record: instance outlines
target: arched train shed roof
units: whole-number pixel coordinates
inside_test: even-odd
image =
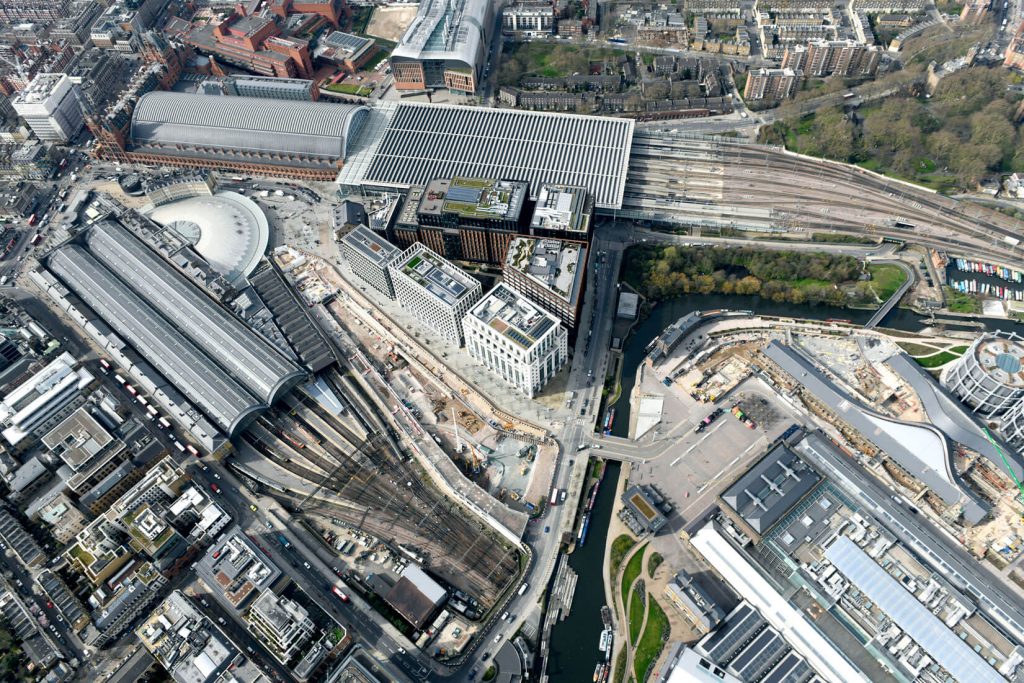
[[[355,135],[369,111],[366,106],[345,104],[154,91],[142,96],[134,109],[131,127],[131,139],[136,146],[161,147],[198,147],[248,152],[261,155],[294,155],[333,160],[345,159],[349,140]]]

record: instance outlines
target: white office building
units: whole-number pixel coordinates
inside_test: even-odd
[[[445,338],[461,346],[463,342],[463,319],[471,307],[482,297],[482,285],[470,275],[418,242],[401,254],[389,267],[397,301],[424,324]]]
[[[280,663],[286,664],[297,656],[300,650],[311,637],[315,626],[306,609],[293,601],[278,596],[269,590],[264,590],[250,608],[248,616],[248,630],[261,641]]]
[[[467,348],[471,356],[529,398],[535,396],[552,377],[560,370],[567,360],[567,333],[556,317],[504,284],[500,284],[472,308],[464,321]]]
[[[390,264],[401,254],[401,249],[363,225],[359,225],[342,237],[340,241],[341,251],[353,274],[389,298],[394,300],[395,294],[389,269]]]
[[[73,83],[67,75],[62,73],[39,73],[26,88],[18,93],[12,101],[13,108],[27,123],[39,140],[58,143],[66,143],[82,129],[84,120],[77,92],[79,86]]]

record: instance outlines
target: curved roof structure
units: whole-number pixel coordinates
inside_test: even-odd
[[[48,262],[50,269],[58,276],[91,308],[113,327],[118,334],[134,346],[158,371],[184,393],[188,399],[201,407],[227,434],[232,435],[266,406],[220,368],[173,325],[169,325],[151,306],[115,276],[91,254],[77,245],[68,244],[54,252]]]
[[[255,269],[269,242],[269,227],[266,215],[258,205],[250,199],[236,192],[219,192],[212,196],[196,196],[161,204],[147,215],[157,223],[169,227],[193,243],[196,251],[208,261],[211,267],[233,284],[238,285]]]
[[[420,3],[417,15],[392,53],[392,58],[419,60],[447,60],[460,61],[475,68],[478,57],[486,47],[485,26],[488,21],[489,0],[427,0]]]
[[[124,228],[110,221],[100,221],[86,233],[85,242],[95,257],[113,273],[149,302],[164,317],[216,362],[264,402],[271,405],[285,392],[302,380],[305,372],[285,358],[277,349],[203,294],[182,275],[133,236]]]
[[[312,102],[155,91],[142,96],[134,109],[131,126],[131,139],[136,146],[173,148],[180,147],[245,152],[257,155],[287,155],[335,161],[345,159],[349,140],[358,130],[369,110],[364,106],[322,102]]]

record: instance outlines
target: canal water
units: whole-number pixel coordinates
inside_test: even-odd
[[[603,583],[603,564],[605,543],[620,471],[620,462],[607,462],[605,473],[591,516],[586,543],[569,556],[569,565],[579,576],[570,615],[552,629],[550,654],[547,670],[552,683],[589,683],[592,679],[597,662],[603,661],[604,654],[598,648],[603,625],[599,610],[606,604]]]
[[[555,626],[552,632],[548,672],[553,683],[584,683],[591,681],[595,667],[604,655],[597,649],[603,626],[599,610],[605,603],[603,583],[603,559],[615,490],[620,470],[619,463],[609,462],[604,480],[591,517],[586,544],[570,556],[569,563],[579,577],[571,613],[567,619]],[[726,309],[749,310],[762,315],[823,320],[833,318],[864,324],[873,315],[873,311],[824,306],[798,305],[779,303],[753,296],[711,295],[690,295],[659,303],[647,318],[634,331],[625,347],[621,379],[622,389],[613,426],[613,435],[628,436],[629,414],[629,396],[634,386],[636,371],[645,356],[645,349],[665,328],[690,311]],[[882,321],[882,327],[915,332],[927,326],[927,317],[904,309],[896,308]],[[971,320],[982,322],[988,330],[1012,330],[1024,336],[1024,325],[1006,320],[980,317]],[[979,329],[964,325],[961,329]]]

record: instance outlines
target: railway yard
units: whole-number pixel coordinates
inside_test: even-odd
[[[622,216],[701,229],[731,229],[741,233],[835,232],[916,243],[939,249],[960,251],[1016,267],[1024,263],[1024,255],[1017,249],[1024,226],[1008,216],[848,165],[799,156],[771,147],[736,142],[637,132],[634,137]]]

